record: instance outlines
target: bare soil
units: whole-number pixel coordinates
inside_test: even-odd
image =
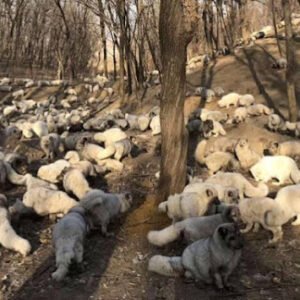
[[[284,239],[275,247],[268,247],[269,233],[262,230],[258,233],[250,233],[245,236],[246,242],[240,265],[231,278],[231,282],[235,287],[233,291],[218,291],[213,287],[201,288],[181,278],[168,278],[148,273],[147,268],[148,258],[157,253],[171,256],[180,254],[184,248],[184,243],[177,242],[161,249],[156,248],[147,243],[146,236],[149,230],[161,228],[170,223],[166,218],[157,214],[156,209],[155,196],[157,180],[154,175],[159,169],[159,138],[153,138],[149,132],[139,136],[140,143],[148,151],[133,159],[125,159],[126,169],[120,174],[111,174],[98,180],[93,180],[91,185],[111,191],[128,190],[134,193],[134,206],[130,212],[111,226],[111,230],[115,233],[115,237],[105,239],[99,232],[92,232],[86,241],[84,270],[73,269],[64,283],[54,283],[50,277],[55,268],[55,260],[51,243],[51,232],[54,224],[48,218],[23,219],[15,228],[21,235],[30,240],[33,246],[33,254],[24,259],[17,254],[1,248],[0,257],[0,299],[19,300],[48,300],[53,299],[60,300],[69,298],[73,300],[92,299],[114,300],[121,299],[201,299],[205,300],[224,299],[262,300],[269,299],[300,299],[300,228],[286,225],[284,229]],[[286,98],[284,86],[284,72],[271,70],[272,59],[269,55],[276,56],[276,45],[274,40],[267,40],[250,49],[241,50],[237,55],[223,58],[205,70],[201,70],[188,77],[189,87],[198,85],[215,86],[222,86],[226,92],[233,91],[244,93],[251,93],[261,102],[280,110],[286,116]],[[226,128],[230,137],[247,137],[255,148],[259,147],[261,140],[283,140],[291,138],[268,132],[264,127],[267,118],[251,118],[238,127]],[[26,168],[35,173],[41,162],[41,154],[35,142],[22,145],[25,154],[29,154],[32,162],[29,167],[25,166],[18,171],[25,172]],[[24,189],[8,185],[4,191],[12,203],[24,193]],[[147,110],[153,103],[154,95],[150,91],[150,96],[146,96],[142,107],[138,111]],[[206,176],[205,171],[196,166],[191,155],[189,163],[197,173]],[[190,155],[198,141],[193,137],[190,142]],[[217,105],[213,103],[206,106],[213,108]]]

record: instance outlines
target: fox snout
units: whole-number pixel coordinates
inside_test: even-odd
[[[220,205],[221,203],[218,197],[214,197],[211,202],[212,205]]]

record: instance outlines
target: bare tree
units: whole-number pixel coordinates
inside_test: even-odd
[[[76,76],[75,70],[74,67],[73,52],[73,46],[71,42],[71,34],[68,22],[66,17],[65,12],[61,4],[60,0],[54,0],[55,4],[57,7],[60,13],[65,29],[65,37],[68,50],[68,55],[67,60],[71,70],[72,78],[75,78]],[[59,77],[61,78],[62,77],[59,73]]]
[[[6,63],[6,72],[13,76],[15,67],[19,72],[22,67],[26,74],[29,70],[33,77],[33,70],[37,73],[44,74],[46,77],[48,70],[52,77],[56,73],[58,77],[62,77],[67,76],[72,77],[71,72],[75,77],[80,72],[84,72],[88,69],[92,51],[95,47],[94,37],[95,33],[91,21],[91,16],[90,11],[83,6],[74,1],[57,0],[0,0],[0,41],[0,57],[1,61]]]
[[[296,77],[295,79],[296,72],[296,68],[295,51],[294,47],[293,34],[291,18],[291,13],[290,4],[289,0],[282,0],[282,6],[284,15],[285,27],[286,40],[287,66],[286,76],[287,86],[287,91],[289,107],[289,117],[291,122],[296,122],[298,118],[297,100],[296,97],[295,85]]]
[[[63,77],[77,77],[81,75],[94,74],[102,70],[106,75],[113,71],[115,80],[118,72],[120,76],[121,96],[124,100],[125,92],[135,92],[138,99],[138,90],[142,87],[148,72],[154,69],[162,70],[159,36],[159,0],[73,0],[0,0],[0,61],[5,73],[13,73],[15,68],[22,67],[52,76]],[[203,17],[199,21],[192,47],[187,48],[190,57],[208,52],[212,54],[217,50],[225,46],[233,48],[237,40],[242,37],[246,40],[250,32],[256,31],[272,22],[272,10],[269,4],[273,1],[278,18],[281,1],[268,0],[198,0],[198,14]],[[298,0],[290,0],[291,9],[294,13],[299,9]],[[124,75],[128,78],[128,82],[122,82]],[[135,97],[130,97],[133,102]]]
[[[160,12],[160,25],[159,29],[162,60],[162,88],[161,111],[162,144],[161,149],[161,173],[159,187],[159,200],[165,200],[167,196],[174,193],[181,192],[185,184],[186,178],[187,150],[188,139],[185,127],[183,110],[184,106],[185,92],[187,47],[192,39],[193,33],[198,21],[197,1],[192,0],[188,1],[176,0],[166,0],[161,1]]]

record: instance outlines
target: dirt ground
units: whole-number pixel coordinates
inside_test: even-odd
[[[147,151],[134,159],[125,159],[125,170],[120,174],[110,175],[92,181],[92,186],[111,191],[131,191],[134,196],[134,205],[129,213],[110,227],[116,236],[109,238],[103,238],[100,233],[92,232],[86,242],[83,270],[73,269],[67,279],[62,283],[54,283],[50,277],[55,268],[55,260],[51,243],[51,234],[54,223],[46,218],[24,219],[15,227],[20,234],[31,241],[33,246],[33,254],[24,259],[10,251],[0,248],[0,300],[48,300],[53,299],[60,300],[69,298],[73,300],[92,299],[114,300],[125,299],[164,299],[168,300],[183,299],[236,299],[259,300],[300,299],[300,228],[288,225],[284,226],[284,239],[275,247],[269,247],[267,241],[270,236],[268,232],[262,230],[258,233],[250,233],[245,236],[246,241],[240,265],[231,277],[231,283],[235,286],[234,290],[221,292],[212,287],[201,288],[181,278],[168,278],[148,273],[147,268],[148,258],[157,253],[170,256],[180,255],[185,246],[179,241],[161,249],[151,246],[145,238],[149,230],[161,228],[170,223],[167,219],[157,214],[155,200],[156,187],[157,181],[154,175],[159,169],[159,152],[157,148],[160,138],[152,138],[150,132],[139,136],[140,143]],[[286,97],[284,91],[284,73],[272,70],[270,66],[272,62],[271,55],[276,55],[275,41],[259,42],[256,47],[239,51],[238,55],[223,58],[205,69],[188,76],[189,86],[222,86],[226,92],[233,91],[244,93],[252,93],[258,101],[280,110],[285,116],[286,112]],[[271,133],[264,128],[266,121],[264,117],[250,119],[240,126],[226,128],[230,137],[247,137],[255,148],[261,140],[284,140],[290,138]],[[36,143],[22,145],[24,153],[29,154],[32,162],[28,169],[35,173],[40,163],[41,154]],[[4,192],[12,203],[24,193],[24,189],[8,185]],[[197,166],[190,155],[189,163],[195,170],[197,174],[201,174],[205,177],[206,173]],[[191,138],[189,151],[191,155],[197,142]],[[144,109],[148,109],[153,103],[149,94]],[[207,106],[214,108],[215,102]],[[25,172],[21,167],[20,172]]]

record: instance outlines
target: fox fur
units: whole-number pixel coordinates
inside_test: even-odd
[[[265,229],[271,231],[273,235],[273,239],[268,242],[270,243],[274,243],[281,239],[283,234],[281,226],[269,226],[265,221],[265,216],[267,212],[271,212],[275,214],[281,214],[279,205],[273,199],[264,197],[265,198],[247,198],[240,200],[238,207],[239,207],[242,222],[246,224],[245,229],[239,230],[243,233],[247,233],[254,227],[254,231],[257,231],[260,225]]]
[[[253,166],[251,167],[250,171],[256,181],[261,181],[265,183],[274,178],[278,180],[277,185],[281,185],[287,183],[293,182],[294,183],[300,183],[300,172],[296,163],[293,159],[287,156],[265,156]]]
[[[83,260],[84,246],[83,246],[85,238],[89,230],[89,227],[86,219],[85,212],[84,208],[80,207],[76,207],[71,209],[69,213],[64,216],[55,226],[53,232],[53,243],[55,248],[56,264],[57,269],[52,274],[52,278],[57,281],[60,281],[64,279],[68,272],[70,264],[73,260],[77,262],[75,263],[81,264]]]
[[[236,146],[235,151],[241,166],[244,169],[248,169],[251,167],[261,159],[261,156],[252,149],[251,148],[247,139],[240,139]]]
[[[214,232],[213,236],[206,239],[202,239],[193,243],[184,250],[182,256],[174,257],[167,257],[159,255],[153,256],[149,261],[148,266],[148,270],[162,275],[176,277],[181,276],[208,284],[215,283],[218,288],[221,289],[228,286],[228,278],[237,266],[240,259],[243,245],[243,241],[238,230],[234,224],[230,223],[226,223],[217,227]]]
[[[10,223],[10,215],[8,210],[8,206],[7,199],[4,195],[0,194],[0,244],[5,248],[18,252],[23,256],[27,256],[29,254],[31,250],[31,246],[29,242],[25,239],[21,237],[17,234],[13,228]]]
[[[188,218],[182,221],[173,224],[161,230],[157,231],[150,231],[147,236],[149,242],[154,245],[161,247],[169,243],[174,241],[184,235],[184,239],[189,242],[193,242],[198,240],[212,236],[216,228],[220,225],[224,223],[228,223],[238,221],[238,214],[237,212],[238,208],[233,206],[228,206],[223,210],[221,214],[217,214],[208,216],[204,216]]]
[[[267,185],[263,183],[259,183],[258,187],[253,186],[244,176],[238,173],[220,172],[218,172],[218,173],[212,176],[205,181],[207,183],[219,184],[224,186],[227,187],[233,187],[239,190],[239,198],[242,199],[244,198],[244,195],[248,197],[264,197],[268,195],[269,191],[268,187]]]
[[[26,207],[30,207],[34,209],[34,210],[38,215],[43,216],[54,214],[66,214],[72,208],[78,205],[78,202],[73,199],[63,192],[49,189],[42,187],[34,188],[29,190],[24,194],[23,198],[23,202]]]
[[[220,170],[232,167],[232,168],[236,169],[239,167],[239,163],[231,153],[218,151],[211,154],[205,157],[205,154],[207,142],[206,140],[202,140],[198,145],[195,152],[195,158],[198,163],[206,165],[208,169],[210,174],[213,174]]]
[[[299,203],[300,191],[300,185],[298,184],[284,187],[279,190],[274,201],[279,205],[281,211],[270,211],[266,214],[265,218],[266,224],[270,226],[280,226],[286,223],[292,219],[296,217],[296,218],[292,223],[292,225],[300,225],[300,207]]]
[[[164,212],[167,213],[168,217],[176,221],[187,218],[192,217],[201,216],[205,214],[208,210],[211,204],[217,200],[217,190],[212,187],[206,187],[202,192],[192,193],[185,193],[172,195],[168,197],[167,201],[160,203],[158,208],[160,212]]]

